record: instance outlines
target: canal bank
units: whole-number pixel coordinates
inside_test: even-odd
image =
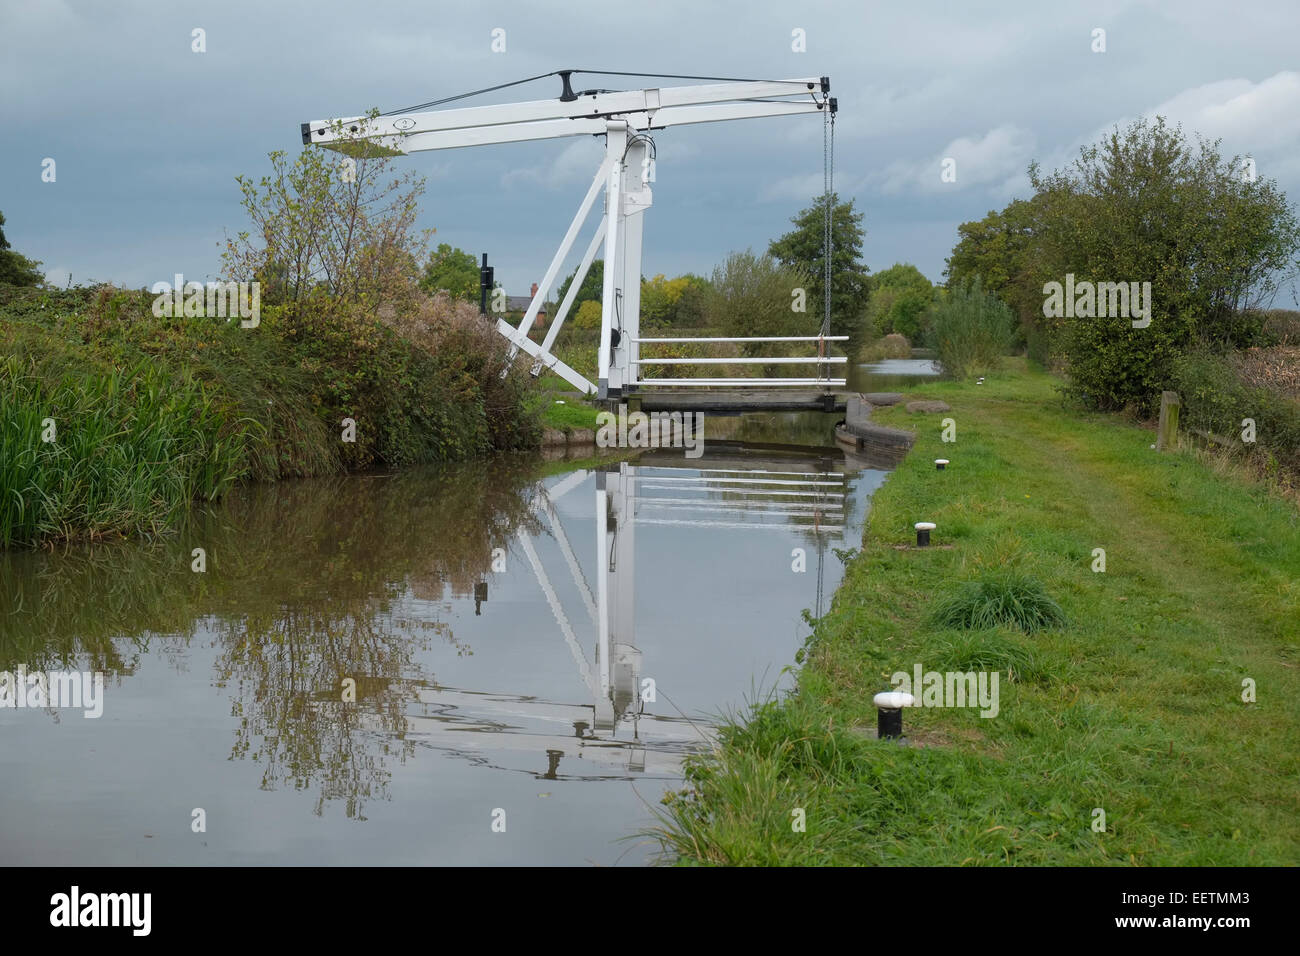
[[[933,383],[913,393],[949,403],[946,416],[909,413],[903,405],[872,411],[882,425],[917,429],[916,446],[874,495],[863,538],[829,609],[802,651],[796,693],[772,696],[720,729],[721,748],[688,769],[689,786],[668,799],[658,836],[683,863],[804,865],[835,864],[1295,865],[1300,859],[1295,793],[1300,716],[1297,634],[1300,596],[1300,516],[1290,504],[1233,475],[1218,473],[1189,451],[1157,455],[1151,432],[1115,416],[1090,415],[1061,405],[1052,377],[1017,366],[983,383]],[[999,675],[1000,707],[986,718],[976,706],[922,706],[903,711],[908,745],[875,740],[873,695],[919,665],[924,672]],[[1037,588],[1062,607],[1068,623],[1028,633],[1016,626],[966,629],[936,618],[939,602]],[[913,524],[934,521],[933,546],[917,549]],[[955,421],[955,441],[942,441],[941,416]]]
[[[356,306],[327,301],[263,307],[255,328],[217,317],[153,315],[149,293],[100,286],[62,290],[0,288],[0,480],[0,548],[41,546],[67,540],[153,534],[174,529],[194,502],[215,501],[238,484],[459,461],[538,447],[542,432],[541,396],[525,365],[511,360],[506,342],[472,307],[440,298],[418,300],[400,313],[382,317]]]

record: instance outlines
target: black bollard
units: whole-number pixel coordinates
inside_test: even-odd
[[[896,739],[902,737],[902,708],[914,704],[914,697],[906,693],[895,691],[876,694],[872,701],[878,709],[878,739]]]
[[[917,533],[917,547],[927,547],[930,543],[930,532],[936,528],[935,524],[931,522],[917,522],[914,526]]]

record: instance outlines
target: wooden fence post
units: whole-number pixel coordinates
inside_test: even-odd
[[[1177,392],[1167,390],[1162,392],[1160,413],[1156,447],[1157,451],[1164,451],[1173,450],[1177,443],[1177,434],[1181,401]]]

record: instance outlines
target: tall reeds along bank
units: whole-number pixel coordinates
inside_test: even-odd
[[[33,545],[64,538],[161,531],[175,526],[191,500],[217,498],[236,481],[325,475],[354,470],[466,459],[538,445],[542,429],[528,398],[532,385],[525,360],[510,362],[504,341],[472,307],[424,297],[399,310],[343,306],[324,298],[285,306],[264,306],[256,329],[215,317],[154,317],[146,293],[104,287],[63,292],[0,290],[0,547]]]
[[[929,336],[937,352],[938,359],[947,376],[958,379],[967,378],[976,373],[997,369],[1012,343],[1014,318],[1010,308],[994,295],[983,290],[981,279],[977,277],[969,281],[956,284],[933,305],[928,316]]]
[[[24,348],[0,358],[0,547],[85,534],[92,536],[160,530],[172,524],[191,500],[216,498],[245,471],[246,447],[254,430],[231,425],[202,384],[187,376],[177,377],[144,361],[125,369],[96,364],[58,367],[58,362],[42,361]]]

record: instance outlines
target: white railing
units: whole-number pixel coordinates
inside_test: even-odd
[[[845,378],[831,378],[825,366],[847,364],[847,356],[827,356],[827,343],[847,341],[849,336],[817,336],[705,337],[664,337],[631,339],[635,346],[631,361],[633,382],[638,385],[661,385],[707,387],[729,386],[746,387],[787,386],[820,387],[842,387],[847,383]],[[645,344],[727,343],[745,343],[750,342],[818,342],[817,355],[809,357],[681,357],[647,358],[640,355],[640,345]],[[814,365],[818,366],[816,377],[787,377],[735,376],[712,378],[644,378],[641,374],[641,366],[694,365]]]

